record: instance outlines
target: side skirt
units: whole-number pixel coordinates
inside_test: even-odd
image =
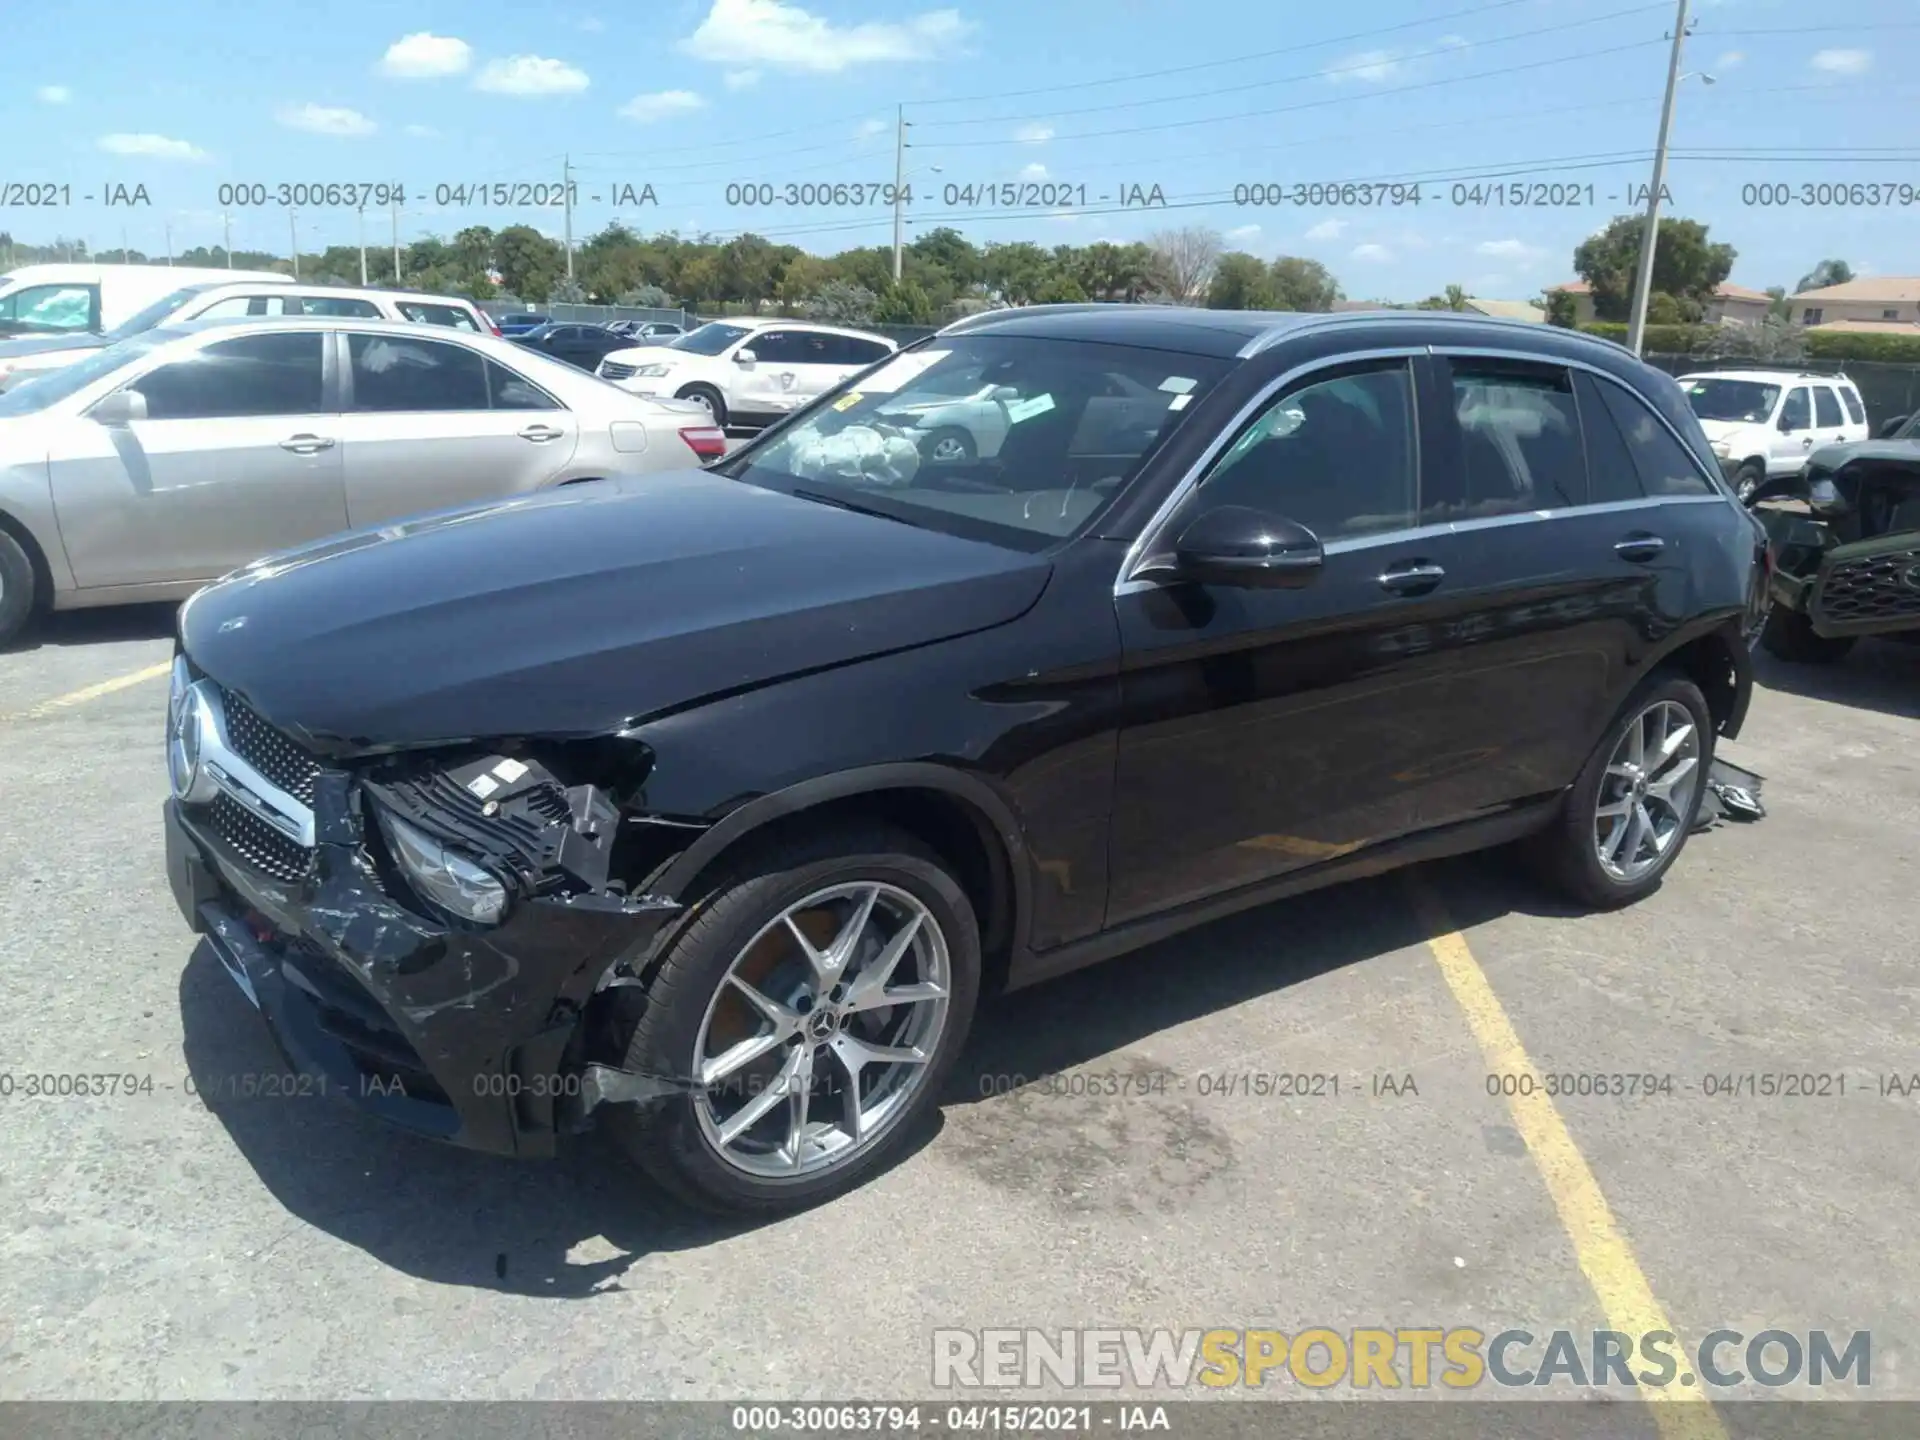
[[[1092,965],[1232,914],[1350,880],[1382,874],[1410,865],[1493,847],[1538,831],[1550,823],[1563,798],[1557,793],[1544,799],[1529,801],[1499,813],[1387,842],[1361,853],[1307,867],[1264,882],[1131,923],[1045,952],[1019,951],[1012,959],[1006,991],[1013,991]]]

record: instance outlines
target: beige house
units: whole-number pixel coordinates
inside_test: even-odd
[[[1910,324],[1920,322],[1920,277],[1878,277],[1861,279],[1801,292],[1791,297],[1792,318],[1795,323],[1808,326],[1823,326],[1839,321],[1905,322]]]
[[[1765,292],[1723,282],[1716,290],[1712,301],[1708,304],[1705,318],[1708,323],[1723,324],[1756,325],[1765,320],[1772,299]],[[1552,291],[1568,293],[1574,297],[1576,308],[1576,323],[1586,323],[1596,319],[1589,283],[1582,281],[1574,281],[1551,287]]]
[[[1496,318],[1520,320],[1535,323],[1545,323],[1546,313],[1542,306],[1533,301],[1468,297],[1465,302],[1466,308],[1472,312]]]

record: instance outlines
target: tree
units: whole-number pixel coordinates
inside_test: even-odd
[[[1712,332],[1713,358],[1748,358],[1775,363],[1797,363],[1805,359],[1807,346],[1805,328],[1792,324],[1786,316],[1769,315],[1761,324],[1715,327]]]
[[[1691,323],[1696,317],[1688,313],[1688,308],[1672,295],[1662,292],[1650,294],[1646,317],[1647,323],[1662,325],[1679,325]]]
[[[1809,272],[1801,277],[1795,288],[1795,293],[1846,283],[1855,278],[1855,273],[1844,259],[1823,259]]]
[[[1273,308],[1297,311],[1328,312],[1343,297],[1341,289],[1331,272],[1319,261],[1301,257],[1282,256],[1274,260],[1271,267],[1269,285]]]
[[[801,309],[804,317],[826,323],[862,325],[875,323],[878,298],[874,292],[851,281],[837,279],[828,281],[806,300]]]
[[[1216,265],[1224,250],[1223,238],[1218,231],[1203,226],[1191,226],[1155,233],[1147,242],[1157,258],[1166,282],[1167,293],[1177,302],[1190,303],[1199,299],[1206,293]]]
[[[989,245],[981,257],[982,279],[989,289],[1010,304],[1022,305],[1034,302],[1051,277],[1053,261],[1046,251],[1031,241]]]
[[[674,308],[673,298],[663,289],[655,285],[642,285],[635,289],[619,293],[614,303],[622,307],[663,309]]]
[[[777,255],[775,247],[763,237],[749,232],[736,236],[721,247],[716,258],[719,292],[723,298],[742,300],[756,307],[774,294]]]
[[[588,304],[588,294],[576,277],[565,277],[556,283],[548,292],[547,301],[554,304]]]
[[[1708,241],[1708,227],[1700,222],[1675,217],[1659,220],[1651,292],[1669,294],[1680,304],[1687,320],[1697,320],[1731,271],[1737,253],[1731,245]],[[1574,253],[1574,268],[1591,288],[1596,318],[1609,321],[1628,321],[1644,229],[1643,217],[1627,215],[1615,218],[1605,229],[1583,242]]]
[[[527,225],[515,225],[500,231],[493,241],[494,261],[508,292],[527,302],[544,303],[564,273],[566,265],[560,245]],[[464,231],[454,239],[456,248],[465,248],[461,243],[471,232]]]
[[[939,226],[919,237],[908,248],[908,254],[943,270],[955,289],[963,290],[980,283],[983,278],[981,252],[955,228]]]
[[[1219,309],[1267,309],[1275,306],[1272,274],[1267,264],[1254,255],[1235,251],[1218,256],[1207,294],[1207,307]]]
[[[1576,326],[1578,313],[1577,302],[1573,294],[1564,289],[1556,288],[1546,292],[1541,302],[1549,325],[1571,329]]]
[[[1791,302],[1785,287],[1776,285],[1767,288],[1765,293],[1771,298],[1767,318],[1788,319],[1791,314]]]
[[[1435,311],[1464,312],[1467,308],[1467,297],[1463,287],[1457,284],[1448,284],[1443,294],[1431,296],[1415,305],[1416,309]]]
[[[925,290],[912,279],[903,279],[899,284],[890,286],[880,294],[874,313],[874,323],[903,324],[930,324],[937,318],[935,308]]]
[[[1034,303],[1045,304],[1079,303],[1087,300],[1088,296],[1076,277],[1062,271],[1053,271],[1043,280],[1033,298]]]

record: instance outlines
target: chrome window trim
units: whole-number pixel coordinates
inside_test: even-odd
[[[1267,407],[1281,391],[1303,377],[1317,371],[1375,360],[1412,360],[1430,353],[1427,345],[1415,345],[1373,350],[1348,351],[1307,361],[1285,372],[1261,388],[1216,434],[1210,444],[1179,479],[1145,525],[1122,559],[1115,594],[1127,593],[1127,586],[1150,586],[1151,582],[1137,582],[1132,574],[1160,529],[1197,485],[1203,475],[1247,423]],[[1284,334],[1299,334],[1299,329],[1288,329]],[[1416,442],[1418,437],[1417,401],[1416,397]],[[1419,460],[1416,444],[1416,475]]]
[[[316,829],[313,811],[266,778],[235,750],[228,734],[223,700],[217,686],[210,680],[200,680],[189,688],[190,702],[198,713],[199,767],[220,791],[281,833],[310,850],[316,845]],[[191,790],[180,799],[190,801],[205,798]]]

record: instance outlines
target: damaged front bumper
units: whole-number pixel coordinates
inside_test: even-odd
[[[497,928],[473,929],[437,925],[395,902],[340,824],[346,807],[345,787],[324,786],[316,807],[319,835],[309,874],[293,883],[253,866],[177,800],[166,801],[164,821],[169,882],[180,911],[262,1015],[293,1066],[394,1125],[466,1147],[513,1156],[551,1156],[559,1133],[579,1128],[601,1101],[641,1099],[680,1088],[583,1061],[577,1039],[589,999],[624,962],[636,960],[679,907],[658,897],[541,896],[521,903]]]

